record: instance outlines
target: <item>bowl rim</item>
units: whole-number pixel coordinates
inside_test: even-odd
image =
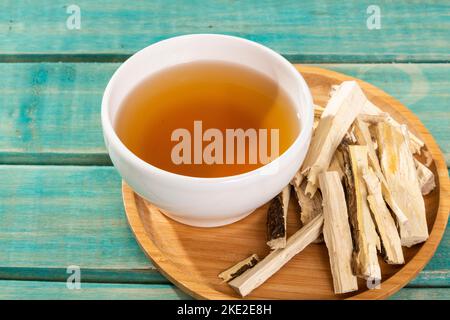
[[[101,120],[104,137],[108,152],[110,152],[110,145],[114,145],[119,153],[134,165],[145,171],[151,172],[157,175],[163,175],[169,178],[191,182],[200,182],[204,183],[219,182],[233,182],[243,180],[256,175],[263,175],[266,170],[274,169],[292,153],[295,149],[300,147],[303,141],[307,141],[307,148],[309,148],[309,137],[312,132],[314,117],[312,96],[309,88],[304,79],[297,69],[291,63],[278,53],[271,49],[261,44],[244,38],[221,34],[213,34],[203,33],[201,34],[189,34],[172,37],[154,43],[138,51],[121,64],[111,77],[104,91],[101,104]],[[235,175],[220,177],[199,177],[183,175],[171,172],[157,167],[141,159],[125,146],[118,136],[113,126],[112,121],[109,115],[109,102],[113,85],[126,67],[137,56],[143,55],[155,47],[163,45],[169,42],[177,41],[181,39],[191,39],[194,38],[214,38],[225,39],[240,42],[254,47],[264,52],[274,59],[278,60],[286,70],[296,78],[300,85],[300,89],[305,95],[306,104],[305,107],[304,124],[300,126],[300,131],[292,144],[280,155],[272,161],[256,169]]]

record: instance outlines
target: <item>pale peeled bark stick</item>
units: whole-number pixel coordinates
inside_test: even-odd
[[[367,99],[358,84],[353,81],[345,81],[337,90],[337,91],[328,102],[326,107],[322,114],[318,125],[314,132],[309,150],[299,174],[294,181],[299,185],[304,176],[307,175],[308,184],[306,190],[306,194],[314,195],[318,186],[318,174],[327,170],[333,157],[334,153],[356,117],[360,112]]]
[[[389,116],[388,113],[383,113],[385,112],[378,114],[368,114],[362,113],[357,117],[361,120],[369,124],[378,124],[376,123],[387,121]]]
[[[400,132],[400,124],[391,116],[387,114],[375,105],[368,99],[367,102],[363,105],[361,113],[367,115],[373,115],[375,116],[385,114],[383,115],[388,115],[385,121],[397,128]],[[410,131],[408,131],[408,135],[411,141],[410,146],[412,153],[416,153],[420,154],[422,148],[426,144],[422,140]],[[347,81],[343,81],[340,85],[332,85],[330,93],[330,97],[332,97],[339,91],[339,87],[343,85]]]
[[[224,283],[225,282],[228,282],[240,275],[257,264],[259,260],[259,257],[255,254],[254,254],[239,262],[228,269],[219,274],[218,277],[222,279]]]
[[[386,121],[388,120],[389,114],[385,112],[381,112],[378,114],[373,114],[362,113],[358,115],[358,118],[370,124],[375,124],[379,122]],[[318,120],[321,116],[325,108],[314,104],[314,118]]]
[[[430,192],[434,190],[436,186],[435,182],[435,178],[433,172],[425,165],[416,159],[414,159],[415,164],[417,172],[418,179],[422,194],[425,195],[429,194]]]
[[[333,281],[334,291],[337,295],[357,290],[358,289],[357,278],[353,274],[351,265],[352,261],[353,246],[344,192],[342,186],[341,180],[337,172],[326,172],[319,175],[319,183],[323,198],[323,205],[324,225],[323,230],[324,238],[328,251]]]
[[[367,146],[368,155],[370,164],[375,171],[378,178],[381,182],[382,188],[382,193],[385,200],[393,211],[397,218],[398,224],[403,224],[407,222],[407,216],[401,209],[395,201],[392,196],[387,183],[383,175],[380,164],[378,159],[373,141],[370,133],[368,124],[358,117],[355,122],[355,134],[356,140],[359,145],[363,145]]]
[[[274,250],[251,269],[229,282],[228,284],[242,296],[246,296],[262,284],[275,273],[285,264],[297,254],[317,238],[322,231],[323,221],[323,214],[316,217],[308,224],[303,227],[288,239],[285,248]]]
[[[293,185],[297,198],[300,209],[300,218],[303,225],[307,224],[315,217],[323,212],[322,203],[322,198],[321,194],[317,192],[312,198],[306,195],[305,192],[307,182],[303,181],[301,185],[297,187],[297,186]]]
[[[381,272],[376,251],[380,249],[380,241],[375,228],[367,201],[367,192],[364,180],[362,174],[368,169],[367,146],[361,146],[351,145],[346,148],[345,157],[345,162],[346,168],[344,172],[346,175],[346,180],[347,202],[350,220],[352,225],[353,238],[355,243],[353,258],[353,270],[356,275],[365,279],[381,279]],[[351,168],[347,167],[351,164]]]
[[[400,132],[389,123],[379,123],[377,126],[377,136],[380,158],[380,162],[384,176],[390,188],[392,196],[403,212],[407,215],[408,223],[399,226],[402,245],[409,247],[425,241],[428,237],[428,231],[425,206],[417,174],[416,168],[409,144],[409,137],[404,126]]]
[[[384,259],[389,264],[404,264],[404,259],[400,237],[393,218],[383,199],[382,194],[381,182],[373,171],[370,168],[364,175],[363,177],[366,183],[368,194],[367,199],[380,237]]]
[[[413,154],[415,153],[420,154],[421,152],[421,148],[424,147],[425,143],[423,141],[410,131],[408,130],[405,134],[407,135],[411,142],[409,145],[410,150]],[[373,114],[378,114],[382,111],[377,107],[369,101],[370,102],[363,107],[363,111],[364,113]],[[390,116],[388,116],[386,122],[390,124],[394,127],[395,127],[397,131],[401,132],[402,125],[395,120],[395,119]]]
[[[316,192],[314,196],[311,198],[305,194],[305,191],[307,182],[303,181],[300,186],[293,185],[294,190],[296,194],[298,202],[300,209],[300,218],[303,226],[304,225],[308,224],[310,221],[323,212],[322,201],[322,197],[320,192]],[[320,235],[313,243],[320,243],[324,241]]]
[[[287,227],[287,214],[290,196],[290,185],[287,185],[278,196],[273,199],[269,206],[267,216],[267,245],[272,249],[277,249],[286,247]]]
[[[334,154],[333,158],[328,169],[328,171],[336,171],[338,174],[341,180],[344,178],[343,167],[342,165],[343,161],[341,152],[338,150],[336,150]]]

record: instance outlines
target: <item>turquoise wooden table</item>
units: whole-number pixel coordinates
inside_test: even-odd
[[[3,0],[0,17],[0,298],[67,299],[178,299],[188,297],[161,276],[141,251],[128,228],[121,199],[121,182],[105,150],[100,127],[100,104],[103,91],[110,77],[123,60],[138,50],[158,40],[185,33],[220,33],[231,34],[257,41],[279,52],[292,62],[314,64],[361,78],[383,89],[414,111],[435,137],[450,165],[450,6],[448,1],[397,1],[393,2],[377,1],[162,1],[29,1]],[[450,232],[447,231],[434,257],[417,278],[395,295],[392,299],[450,299]],[[72,281],[78,274],[81,270],[81,289]]]

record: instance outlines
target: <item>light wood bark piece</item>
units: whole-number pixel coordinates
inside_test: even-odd
[[[375,173],[381,182],[382,192],[384,198],[396,216],[397,220],[399,224],[403,224],[407,222],[407,216],[401,209],[398,205],[393,198],[390,190],[385,178],[384,178],[379,161],[371,135],[368,124],[358,117],[355,121],[355,134],[356,140],[359,145],[363,145],[367,146],[368,155],[370,164],[375,171]]]
[[[381,279],[381,272],[377,256],[377,249],[380,250],[380,241],[375,228],[367,201],[367,192],[363,178],[363,172],[368,170],[367,147],[363,146],[350,145],[350,146],[343,148],[348,152],[344,152],[346,169],[345,170],[346,177],[345,181],[346,185],[347,204],[352,228],[354,244],[353,263],[353,270],[356,275],[362,278],[374,280]]]
[[[426,144],[422,140],[410,131],[407,131],[411,141],[410,147],[412,153],[420,153],[422,148]],[[387,114],[384,112],[370,101],[368,99],[364,105],[363,105],[361,113],[368,115],[374,115]],[[400,124],[392,116],[388,115],[385,121],[392,125],[398,130],[400,131]],[[330,96],[332,97],[339,91],[339,87],[343,85],[347,81],[345,81],[339,85],[335,85],[331,87]]]
[[[435,178],[433,172],[425,165],[416,159],[414,159],[417,172],[418,179],[422,194],[425,195],[429,194],[430,192],[434,190],[436,186],[435,182]]]
[[[376,174],[370,169],[363,175],[367,187],[368,193],[367,200],[372,213],[381,242],[382,253],[385,261],[389,264],[404,264],[404,258],[399,234],[393,218],[383,199],[382,192],[381,183]]]
[[[368,114],[362,113],[357,117],[360,119],[365,122],[369,124],[378,124],[376,123],[387,121],[389,114],[384,112],[383,113],[377,114]]]
[[[409,138],[405,126],[399,132],[395,127],[388,123],[379,123],[377,126],[377,135],[380,157],[380,162],[384,176],[390,188],[392,196],[397,204],[406,215],[408,219],[407,223],[399,226],[402,245],[409,247],[425,241],[428,237],[428,230],[426,216],[425,206],[418,178],[413,156],[410,151]]]
[[[337,91],[328,102],[326,107],[322,114],[318,125],[314,132],[309,150],[300,173],[303,176],[307,176],[308,184],[305,192],[311,196],[315,194],[318,184],[318,174],[327,170],[333,157],[334,153],[356,117],[360,113],[362,106],[366,103],[367,99],[358,84],[354,81],[344,81]],[[295,180],[301,182],[302,176]]]
[[[223,280],[223,282],[228,282],[240,275],[257,264],[260,259],[259,259],[258,255],[254,254],[239,262],[228,269],[220,273],[220,274],[217,276]]]
[[[357,279],[352,270],[352,259],[353,247],[345,197],[340,177],[337,172],[326,172],[319,175],[319,183],[323,198],[323,205],[324,225],[323,230],[324,238],[328,251],[333,280],[334,292],[337,294],[341,294],[354,291],[358,289]]]
[[[290,185],[287,185],[278,196],[273,199],[268,209],[267,218],[267,244],[271,249],[275,249],[284,248],[286,245],[286,240],[287,234],[286,230],[287,224],[287,215],[290,196]]]
[[[300,209],[300,218],[302,225],[306,225],[313,219],[320,214],[323,213],[322,200],[322,196],[320,192],[316,192],[314,196],[311,198],[307,195],[305,193],[307,181],[303,181],[299,187],[293,185],[294,190],[297,198]],[[324,238],[320,235],[313,243],[322,243]]]
[[[337,172],[341,180],[344,178],[343,165],[342,166],[343,161],[341,152],[338,150],[336,150],[329,167],[328,170],[329,171],[333,171]]]
[[[318,192],[311,198],[305,194],[306,186],[307,182],[303,181],[301,185],[298,187],[294,185],[293,187],[297,197],[298,203],[300,207],[300,218],[303,226],[307,224],[315,217],[323,212],[322,203],[322,195]]]
[[[323,214],[321,214],[316,217],[308,224],[303,227],[288,239],[287,243],[285,248],[274,250],[251,269],[229,282],[230,286],[243,297],[247,296],[251,292],[262,284],[275,273],[293,257],[303,250],[307,246],[318,237],[322,231],[323,223]]]

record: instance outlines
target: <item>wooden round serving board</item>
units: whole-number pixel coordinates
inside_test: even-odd
[[[341,299],[346,298],[369,299],[379,299],[388,297],[400,289],[418,274],[432,257],[444,233],[449,213],[449,182],[446,164],[443,156],[432,136],[414,114],[399,102],[381,90],[363,81],[338,73],[315,67],[296,66],[310,87],[316,105],[326,106],[331,86],[346,80],[357,80],[368,98],[375,104],[392,115],[398,122],[408,124],[409,128],[421,137],[426,143],[426,150],[432,155],[433,161],[431,168],[436,177],[437,188],[425,198],[428,226],[430,233],[429,239],[423,244],[404,249],[406,264],[401,266],[388,265],[380,259],[382,271],[381,289],[368,290],[364,281],[359,282],[359,291],[350,294],[334,295],[327,248],[324,244],[311,244],[289,262],[284,267],[248,296],[249,299]],[[217,277],[219,273],[252,254],[256,253],[263,258],[269,251],[265,243],[266,217],[267,205],[261,207],[246,218],[228,226],[212,228],[200,228],[184,225],[165,216],[155,207],[135,194],[131,188],[123,183],[123,197],[127,217],[132,230],[139,244],[158,269],[172,282],[193,297],[203,299],[235,299],[240,297]],[[299,208],[292,196],[288,216],[288,237],[299,229]]]

